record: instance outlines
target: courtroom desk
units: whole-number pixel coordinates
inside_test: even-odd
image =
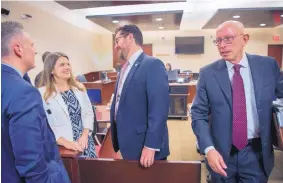
[[[79,171],[81,182],[86,183],[146,183],[200,183],[201,177],[201,163],[196,161],[195,162],[181,161],[177,162],[169,161],[155,161],[153,165],[149,168],[145,168],[141,167],[138,161],[113,160],[107,159],[103,160],[99,159],[94,159],[88,160],[78,159]]]
[[[107,77],[112,80],[114,81],[115,80],[116,82],[117,78],[117,72],[107,72]]]
[[[114,92],[116,81],[103,82],[100,80],[92,82],[87,82],[81,83],[88,89],[100,89],[101,93],[101,103],[102,105],[106,105],[110,100],[112,95]]]
[[[66,170],[70,179],[72,183],[78,183],[80,182],[79,178],[78,165],[78,158],[81,154],[80,152],[66,149],[65,147],[59,146],[59,148],[60,154]]]
[[[99,150],[98,157],[101,158],[105,158],[122,159],[122,158],[119,153],[116,153],[113,148],[112,141],[110,123],[110,111],[109,107],[105,105],[106,106],[96,106],[97,110],[96,111],[96,116],[98,124],[97,134],[98,136],[97,136],[100,141],[102,141],[101,146]],[[105,136],[103,138],[99,138],[99,136]],[[104,131],[106,128],[106,133],[100,131]]]
[[[96,116],[97,122],[102,123],[109,123],[110,121],[110,108],[106,105],[99,105],[97,106],[96,107]]]
[[[276,149],[283,151],[283,125],[281,123],[283,122],[279,121],[283,119],[282,117],[283,111],[281,111],[277,108],[274,105],[273,107],[273,113],[271,125],[272,134],[273,142],[276,146]]]
[[[170,104],[169,113],[168,117],[180,117],[183,119],[187,119],[188,114],[187,113],[188,109],[187,108],[188,103],[192,103],[193,100],[196,94],[196,81],[192,81],[188,83],[169,83],[170,99]]]
[[[93,71],[95,72],[90,72],[86,74],[83,75],[85,76],[87,81],[90,82],[91,82],[95,81],[100,80],[100,75],[101,71]]]
[[[178,78],[184,78],[188,77],[190,81],[191,80],[193,79],[193,73],[187,74],[183,73],[179,73],[181,74],[178,74]]]
[[[141,167],[138,161],[112,160],[114,159],[88,158],[81,158],[75,155],[77,154],[73,152],[73,156],[65,155],[64,150],[60,149],[60,153],[62,157],[66,169],[72,182],[73,183],[111,183],[115,182],[122,183],[178,183],[200,183],[201,177],[201,162],[197,161],[155,161],[153,165],[149,168],[145,168]],[[72,160],[70,161],[66,161],[66,157]]]
[[[96,131],[97,137],[100,142],[103,141],[104,138],[106,134],[104,131],[110,127],[110,109],[109,107],[105,105],[100,105],[102,106],[96,106],[96,112],[97,127]]]

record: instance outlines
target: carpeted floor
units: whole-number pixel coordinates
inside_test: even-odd
[[[169,135],[170,145],[170,150],[171,154],[168,158],[168,160],[181,160],[185,161],[196,160],[201,160],[204,158],[196,152],[196,140],[194,135],[192,131],[190,121],[184,121],[176,119],[173,120],[168,120]],[[275,151],[275,166],[274,168],[271,176],[268,183],[283,183],[283,152],[279,151]],[[202,166],[202,175],[201,177],[202,181],[200,182],[205,183],[206,181],[205,182],[206,171],[205,166]]]

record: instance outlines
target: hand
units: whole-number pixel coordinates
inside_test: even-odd
[[[224,169],[227,169],[227,167],[222,157],[218,152],[217,150],[213,149],[211,150],[209,150],[207,154],[207,159],[209,164],[213,171],[223,176],[227,177],[227,174]]]
[[[153,163],[154,161],[155,151],[147,148],[145,146],[142,151],[141,157],[140,160],[141,165],[145,167],[146,168],[150,167]]]
[[[78,139],[78,143],[81,147],[83,150],[88,148],[88,134],[82,134],[82,136]]]
[[[79,142],[70,141],[68,142],[64,145],[67,149],[68,149],[76,151],[81,151],[82,153],[83,150],[79,144],[77,143]]]

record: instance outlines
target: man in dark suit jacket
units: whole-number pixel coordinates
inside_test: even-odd
[[[2,61],[1,84],[1,155],[1,161],[4,166],[1,170],[1,182],[10,183],[69,183],[70,181],[61,159],[56,141],[53,133],[48,124],[39,91],[23,79],[23,76],[26,72],[35,67],[35,62],[34,60],[36,52],[31,39],[27,33],[23,31],[22,24],[15,22],[1,22],[1,57]]]
[[[279,98],[283,98],[283,82],[278,65],[274,58],[247,54],[242,50],[250,37],[244,33],[244,27],[240,22],[232,21],[226,21],[217,28],[215,44],[223,58],[206,66],[200,70],[196,96],[191,109],[192,121],[192,127],[198,141],[201,153],[205,153],[207,159],[208,169],[212,172],[212,182],[237,182],[258,183],[267,182],[269,176],[274,165],[274,158],[271,133],[272,100],[275,95]]]
[[[115,39],[115,46],[121,59],[125,60],[126,62],[120,72],[114,93],[114,97],[111,108],[111,124],[112,140],[115,152],[120,150],[123,159],[132,160],[139,160],[144,167],[148,167],[152,165],[155,159],[159,160],[164,159],[169,155],[168,133],[167,122],[169,107],[169,87],[168,80],[164,64],[158,59],[146,55],[142,50],[143,38],[140,29],[134,25],[126,25],[116,30]]]

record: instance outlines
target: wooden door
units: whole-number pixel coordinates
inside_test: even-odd
[[[278,63],[280,68],[282,68],[282,59],[283,45],[268,45],[268,56],[274,57]]]

